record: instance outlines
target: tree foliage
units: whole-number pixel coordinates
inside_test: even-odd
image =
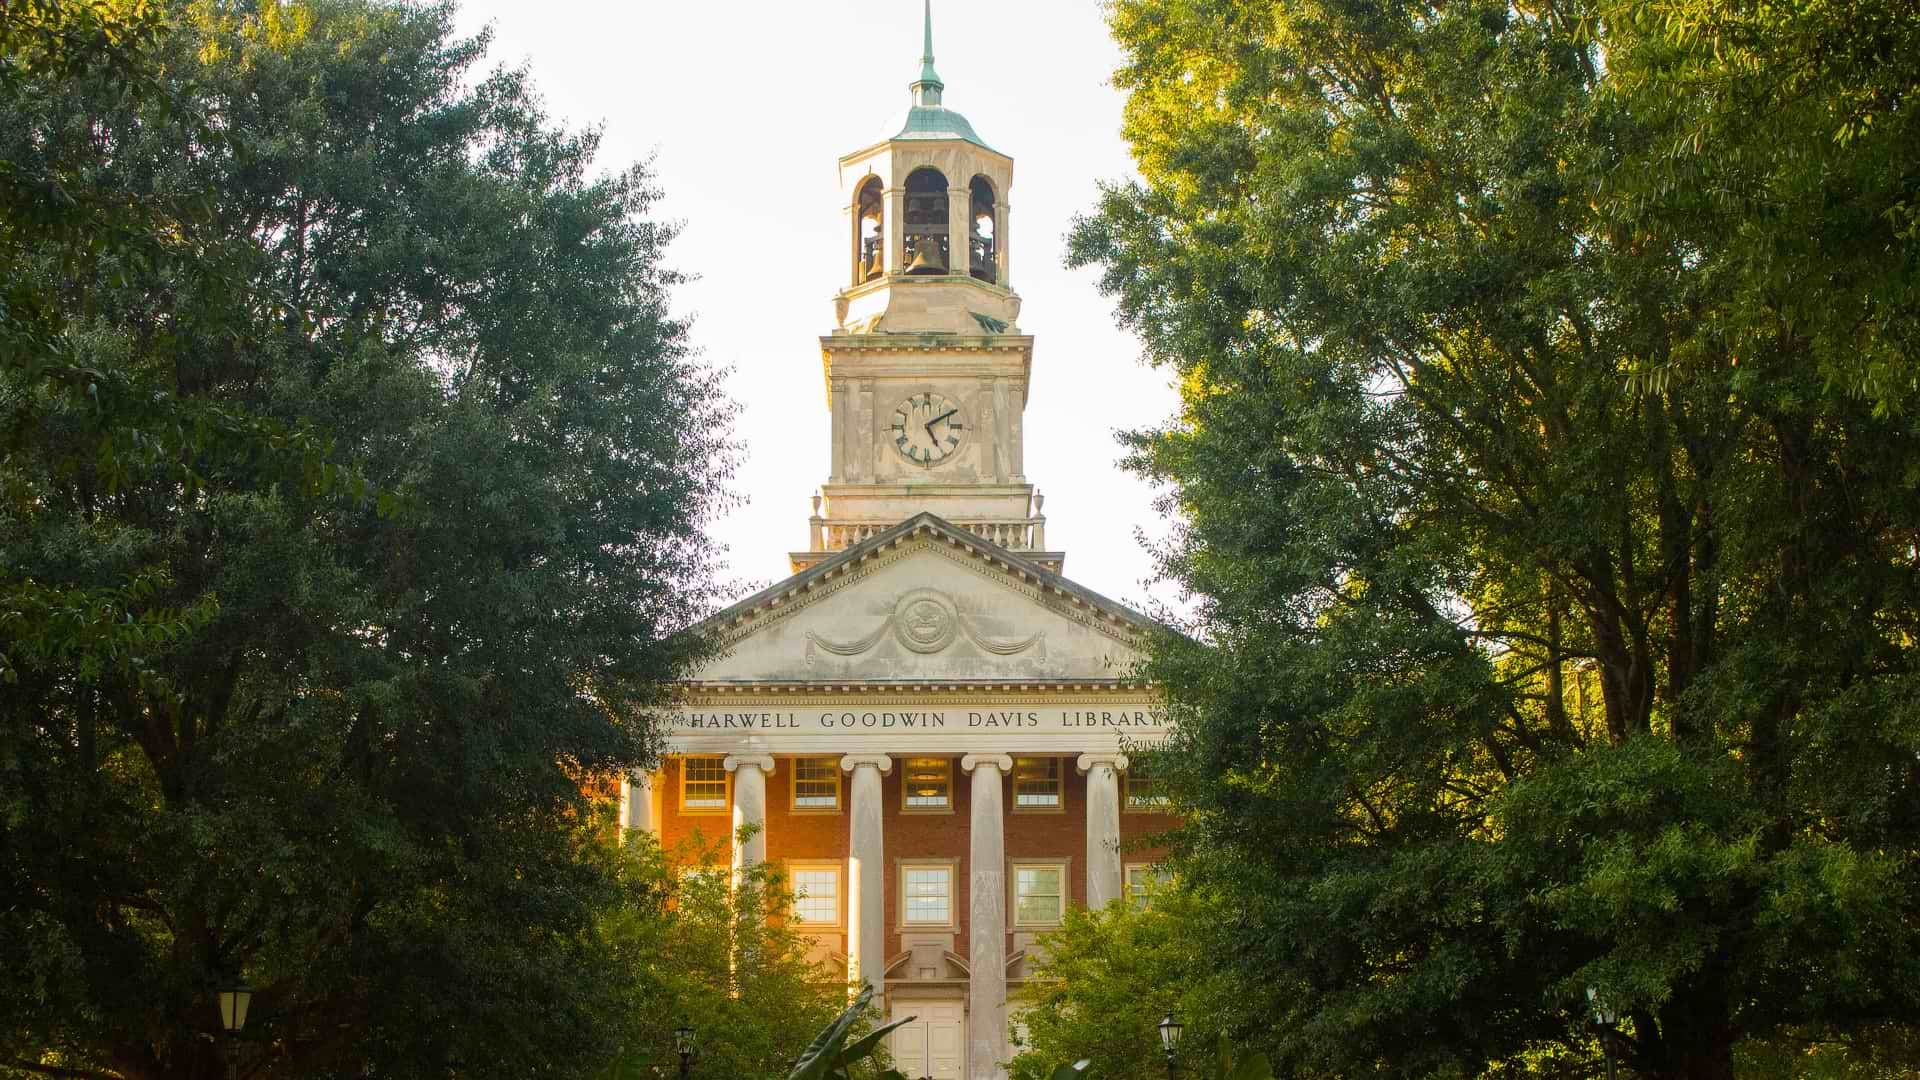
[[[452,35],[450,9],[365,0],[27,3],[0,6],[1,409],[6,418],[0,473],[0,711],[0,1070],[78,1077],[218,1076],[226,1066],[211,992],[239,976],[258,988],[240,1062],[251,1075],[514,1075],[586,1070],[613,1057],[622,997],[600,920],[636,893],[600,840],[585,780],[647,764],[654,750],[647,710],[692,660],[682,629],[708,608],[714,552],[700,528],[722,500],[727,447],[714,375],[695,360],[670,309],[669,228],[648,217],[656,195],[644,168],[594,176],[595,135],[553,128],[522,71],[475,72],[487,42]]]
[[[1183,412],[1164,429],[1131,436],[1132,466],[1167,485],[1182,524],[1163,565],[1197,600],[1190,634],[1162,642],[1150,667],[1174,700],[1180,732],[1161,766],[1187,822],[1176,859],[1183,877],[1227,905],[1211,950],[1267,1010],[1236,1032],[1299,1072],[1425,1076],[1591,1069],[1599,1054],[1584,1008],[1589,985],[1622,1014],[1628,1068],[1641,1077],[1727,1077],[1742,1040],[1835,1038],[1916,1016],[1920,702],[1914,635],[1920,618],[1920,444],[1906,399],[1914,358],[1915,54],[1869,72],[1844,60],[1910,40],[1915,11],[1896,2],[1847,5],[1865,24],[1799,7],[1700,2],[1469,4],[1117,0],[1111,7],[1141,184],[1112,187],[1074,233],[1074,259],[1101,266],[1123,321],[1181,381]]]
[[[1220,1048],[1226,1033],[1258,1019],[1268,999],[1244,996],[1234,978],[1208,955],[1213,938],[1208,928],[1226,915],[1226,908],[1192,891],[1168,888],[1155,892],[1151,906],[1110,905],[1104,912],[1070,908],[1060,928],[1043,937],[1035,969],[1015,1013],[1021,1037],[1008,1073],[1015,1080],[1050,1080],[1058,1062],[1087,1058],[1090,1077],[1151,1077],[1165,1071],[1165,1058],[1157,1024],[1171,1012],[1185,1025],[1178,1062],[1187,1076],[1211,1076],[1221,1062]]]
[[[829,967],[813,962],[811,941],[784,923],[792,899],[776,864],[762,864],[728,875],[728,851],[692,843],[665,852],[642,833],[629,837],[628,864],[646,900],[607,915],[603,935],[622,974],[615,981],[627,997],[619,1011],[620,1050],[605,1080],[649,1080],[678,1070],[673,1031],[684,1022],[696,1033],[695,1075],[768,1078],[783,1077],[808,1048],[816,1030],[827,1030],[847,1007],[847,986]],[[842,1033],[862,1036],[870,1029],[863,1002]]]

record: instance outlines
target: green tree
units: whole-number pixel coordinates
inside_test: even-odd
[[[248,1075],[514,1075],[589,1071],[614,1057],[624,998],[604,916],[641,898],[601,840],[584,780],[648,763],[655,743],[647,711],[692,658],[682,629],[709,607],[714,552],[701,527],[722,500],[727,457],[720,395],[670,311],[669,228],[647,217],[656,195],[643,168],[592,176],[596,135],[552,128],[522,71],[474,75],[487,41],[453,37],[449,8],[363,1],[126,3],[6,5],[0,12],[0,192],[5,193],[0,566],[6,578],[0,744],[0,1072],[78,1077],[218,1077],[227,1067],[211,993],[240,976],[258,988],[240,1062]]]
[[[843,978],[811,958],[812,942],[784,922],[792,897],[777,866],[767,863],[730,875],[727,849],[690,843],[665,852],[649,836],[632,835],[627,859],[646,901],[610,914],[605,923],[605,937],[625,975],[620,981],[628,997],[621,1009],[621,1050],[608,1080],[652,1076],[656,1066],[669,1075],[678,1067],[672,1031],[684,1022],[696,1032],[698,1075],[750,1078],[783,1078],[814,1037],[848,1006],[848,988]]]
[[[1221,1041],[1231,1033],[1251,1032],[1264,1036],[1263,1007],[1266,998],[1250,999],[1211,952],[1215,942],[1208,927],[1229,916],[1225,906],[1184,889],[1162,888],[1146,908],[1112,905],[1100,912],[1071,909],[1061,927],[1043,938],[1035,973],[1015,1010],[1022,1035],[1009,1071],[1012,1080],[1050,1080],[1058,1063],[1089,1059],[1089,1077],[1154,1077],[1165,1072],[1165,1057],[1157,1024],[1171,1011],[1185,1027],[1178,1061],[1187,1076],[1212,1075]]]
[[[1915,1016],[1920,933],[1914,842],[1920,825],[1920,671],[1916,671],[1920,443],[1897,398],[1840,375],[1911,365],[1912,306],[1853,307],[1862,366],[1844,367],[1836,314],[1865,294],[1898,296],[1916,247],[1895,216],[1837,212],[1805,222],[1827,254],[1861,275],[1833,286],[1820,272],[1768,276],[1749,264],[1763,233],[1787,233],[1764,199],[1691,210],[1701,191],[1663,189],[1677,107],[1659,98],[1682,76],[1637,77],[1659,40],[1641,5],[1118,0],[1111,23],[1126,52],[1127,128],[1145,182],[1111,189],[1074,234],[1074,259],[1102,266],[1122,319],[1181,381],[1182,415],[1132,439],[1132,466],[1165,483],[1181,523],[1163,565],[1198,601],[1189,634],[1163,640],[1148,671],[1172,696],[1180,731],[1161,766],[1186,821],[1175,860],[1183,878],[1228,905],[1211,950],[1267,1010],[1265,1044],[1293,1070],[1436,1077],[1595,1067],[1584,990],[1594,986],[1623,1017],[1624,1053],[1633,1076],[1727,1078],[1743,1039],[1834,1037]],[[1894,147],[1876,148],[1877,167],[1827,177],[1866,207],[1889,205]],[[1912,112],[1909,82],[1875,129]]]

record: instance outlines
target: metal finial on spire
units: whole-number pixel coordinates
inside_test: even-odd
[[[925,0],[924,43],[921,74],[914,84],[917,89],[922,83],[937,88],[944,87],[934,67],[933,35],[931,17],[931,0]]]

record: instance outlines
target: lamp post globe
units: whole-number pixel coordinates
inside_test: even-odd
[[[1174,1078],[1176,1071],[1176,1054],[1184,1027],[1176,1018],[1173,1012],[1169,1011],[1158,1026],[1159,1033],[1166,1058],[1169,1078]]]
[[[218,1000],[223,1030],[230,1035],[237,1034],[244,1028],[248,1015],[253,989],[241,981],[218,990]]]
[[[682,1080],[686,1080],[690,1075],[690,1070],[695,1048],[694,1039],[695,1033],[689,1024],[684,1022],[673,1031],[675,1050],[678,1056],[679,1076]]]
[[[1615,1080],[1615,1068],[1613,1054],[1613,1040],[1618,1024],[1617,1012],[1599,995],[1597,988],[1589,986],[1586,992],[1594,1026],[1599,1032],[1602,1045],[1607,1080]]]

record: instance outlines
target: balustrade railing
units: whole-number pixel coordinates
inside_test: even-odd
[[[997,546],[1016,551],[1045,551],[1045,517],[1034,517],[1026,519],[1002,520],[959,520],[951,523]],[[826,551],[843,550],[878,536],[897,523],[885,522],[849,522],[814,518],[815,550]]]

